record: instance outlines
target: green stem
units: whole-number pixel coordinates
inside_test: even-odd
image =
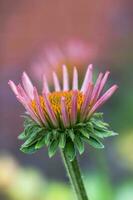
[[[76,157],[73,161],[69,161],[69,160],[65,154],[65,152],[63,151],[61,151],[62,156],[67,172],[71,183],[76,194],[77,198],[77,200],[89,200],[87,196],[87,195],[83,182],[81,175],[81,174],[78,163]]]

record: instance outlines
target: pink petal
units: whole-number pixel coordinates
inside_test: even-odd
[[[73,90],[78,90],[78,74],[77,69],[78,68],[74,67],[73,74],[73,85],[72,83],[73,87],[72,85]]]
[[[37,117],[36,114],[35,114],[33,109],[30,104],[30,100],[26,93],[25,92],[20,84],[17,86],[11,81],[9,81],[9,84],[12,90],[15,94],[18,100],[24,107],[28,112],[32,119],[38,123],[39,125],[40,123],[40,122]]]
[[[54,71],[53,74],[53,79],[54,83],[55,91],[60,91],[61,90],[58,78],[56,73]]]
[[[54,112],[52,108],[51,104],[46,93],[43,93],[43,95],[46,107],[47,111],[48,114],[51,121],[56,128],[58,124],[58,123]]]
[[[77,91],[73,91],[72,99],[72,103],[71,114],[71,123],[74,124],[76,123],[77,119],[77,104],[78,92]]]
[[[34,98],[33,91],[33,87],[32,83],[30,79],[26,73],[27,72],[23,72],[22,78],[22,82],[25,90],[30,99],[33,99]]]
[[[117,85],[113,85],[110,89],[106,91],[106,92],[94,105],[90,111],[88,117],[89,117],[100,107],[110,98],[117,89],[119,87]]]
[[[104,74],[100,73],[96,81],[93,91],[92,95],[91,100],[93,103],[96,102],[96,101],[98,97],[98,93],[101,83],[103,75]]]
[[[27,103],[31,102],[31,99],[30,98],[25,91],[21,85],[20,83],[17,87],[18,93],[18,97],[22,97],[24,99],[25,103]]]
[[[39,118],[32,107],[31,104],[27,104],[24,106],[25,108],[28,112],[32,119],[40,125],[42,125],[42,124]]]
[[[29,95],[28,97],[21,85],[20,83],[17,87],[18,89],[19,95],[17,97],[18,100],[22,103],[25,108],[29,113],[30,115],[33,119],[34,120],[39,124],[41,125],[41,122],[37,114],[33,108],[31,104],[31,100],[30,100]]]
[[[43,91],[42,92],[47,94],[48,92],[49,94],[49,89],[47,80],[44,74],[43,76]]]
[[[40,97],[39,96],[36,88],[34,88],[34,97],[37,107],[37,111],[38,109],[39,116],[42,122],[46,125],[47,125],[47,122],[42,108],[40,102]]]
[[[111,72],[107,71],[104,76],[101,82],[100,87],[98,93],[98,98],[103,89],[107,81],[108,77],[110,73]]]
[[[87,89],[88,85],[89,82],[93,82],[92,81],[93,67],[91,63],[88,67],[84,80],[82,85],[81,90],[84,94]]]
[[[63,96],[61,99],[61,107],[62,119],[64,126],[64,127],[68,127],[70,123],[69,122],[69,116],[66,106],[65,102],[65,98]]]
[[[9,81],[8,83],[10,87],[16,96],[18,95],[18,91],[16,86],[14,82],[10,80]]]
[[[93,87],[94,87],[92,83],[89,83],[88,86],[88,88],[85,94],[85,98],[83,103],[81,107],[81,117],[83,121],[86,117],[89,107],[90,102],[91,100],[91,96],[93,91]]]
[[[69,80],[68,73],[66,65],[61,66],[63,67],[63,89],[64,91],[68,91],[69,89]]]

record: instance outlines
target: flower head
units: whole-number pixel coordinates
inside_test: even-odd
[[[26,73],[24,71],[22,78],[23,88],[20,84],[16,86],[12,81],[9,81],[9,85],[15,94],[18,100],[22,103],[26,110],[26,112],[30,118],[26,119],[25,125],[25,129],[24,133],[20,135],[20,138],[26,139],[26,142],[23,144],[21,149],[25,152],[32,152],[40,148],[45,144],[49,146],[49,155],[52,156],[56,151],[58,146],[67,150],[71,161],[75,155],[75,144],[81,154],[84,150],[83,141],[86,141],[90,144],[95,147],[102,148],[103,146],[97,137],[105,137],[110,136],[115,134],[112,131],[108,130],[108,125],[102,121],[102,115],[95,113],[97,109],[103,105],[112,95],[117,89],[117,85],[113,85],[110,89],[108,89],[102,96],[101,93],[105,85],[109,75],[108,71],[104,74],[100,73],[94,85],[93,82],[93,66],[89,65],[83,82],[81,87],[79,90],[78,81],[78,72],[76,67],[73,68],[73,77],[72,86],[70,87],[69,77],[67,68],[64,64],[62,67],[63,75],[63,84],[61,85],[57,76],[55,72],[53,72],[53,79],[55,90],[51,92],[49,88],[47,80],[44,74],[43,79],[43,87],[41,95],[38,94],[36,87],[34,87]]]

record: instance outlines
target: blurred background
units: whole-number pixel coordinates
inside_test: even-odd
[[[23,199],[28,200],[70,200],[74,198],[72,194],[64,168],[60,158],[59,152],[54,158],[48,159],[47,150],[43,149],[39,152],[31,156],[23,154],[19,151],[20,143],[17,138],[18,134],[23,131],[23,119],[19,116],[24,113],[23,107],[19,104],[9,88],[8,83],[9,79],[20,82],[22,72],[26,70],[33,81],[41,89],[41,79],[42,73],[46,74],[52,88],[51,75],[51,70],[54,68],[61,78],[61,66],[64,62],[68,65],[70,72],[73,66],[76,65],[82,78],[88,64],[94,63],[96,73],[107,69],[111,71],[111,77],[108,86],[115,82],[119,87],[119,89],[109,102],[101,109],[105,114],[104,116],[106,120],[119,135],[114,138],[110,138],[105,141],[105,149],[98,151],[87,147],[86,152],[79,160],[84,174],[87,191],[92,200],[133,200],[133,98],[133,58],[132,54],[133,50],[133,15],[133,2],[129,0],[106,1],[102,0],[97,1],[87,0],[78,1],[74,0],[59,0],[55,1],[37,0],[20,1],[14,0],[0,0],[0,114],[0,200],[19,200]]]

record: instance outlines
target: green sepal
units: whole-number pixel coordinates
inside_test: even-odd
[[[93,114],[93,118],[100,120],[104,121],[103,120],[103,113],[99,112],[100,113],[95,113]]]
[[[37,127],[35,128],[34,128],[30,134],[29,138],[28,138],[22,146],[22,147],[26,147],[30,146],[34,143],[39,139],[41,134],[42,134],[42,129]]]
[[[53,140],[50,144],[48,148],[48,154],[50,158],[54,156],[58,148],[59,141],[57,140]]]
[[[18,137],[18,139],[23,140],[27,139],[27,137],[25,133],[25,131],[23,131]]]
[[[54,139],[57,139],[59,135],[59,131],[54,129],[53,131],[52,129],[52,134]]]
[[[100,138],[102,138],[102,139],[107,137],[114,136],[118,135],[119,134],[112,131],[106,130],[101,131],[95,130],[95,135]]]
[[[50,143],[52,137],[50,136],[52,136],[52,132],[46,132],[45,141],[46,146],[48,146]]]
[[[76,155],[76,153],[74,145],[72,141],[70,140],[69,139],[66,143],[64,150],[67,157],[70,161],[73,161]]]
[[[72,141],[74,141],[75,135],[73,129],[68,129],[67,131]]]
[[[60,133],[59,143],[59,147],[63,149],[65,147],[66,141],[66,135],[63,131],[62,133]]]
[[[88,142],[87,143],[95,148],[104,148],[104,146],[98,138],[102,138],[118,135],[117,133],[113,132],[110,128],[108,124],[103,121],[103,114],[101,113],[95,113],[91,118],[84,122],[80,122],[69,128],[65,129],[61,126],[57,128],[52,128],[42,127],[30,118],[29,117],[25,117],[24,128],[24,132],[21,133],[18,138],[22,140],[25,140],[25,143],[21,146],[21,150],[25,153],[29,153],[30,154],[35,152],[40,149],[44,146],[48,146],[48,152],[50,157],[51,157],[56,153],[58,146],[63,149],[70,161],[71,161],[75,158],[76,152],[76,148],[75,150],[76,147],[81,155],[84,151],[84,142]]]
[[[76,135],[74,140],[74,144],[75,144],[80,154],[83,154],[84,150],[84,144],[80,136],[78,135]]]
[[[87,126],[86,127],[89,132],[93,133],[94,132],[94,128],[92,122],[88,121],[90,122],[87,122]]]
[[[83,136],[85,136],[87,138],[91,137],[89,135],[89,131],[87,129],[83,128],[82,129],[80,128],[79,130]]]
[[[104,147],[104,146],[97,138],[90,136],[89,139],[85,137],[83,137],[83,140],[89,144],[90,145],[94,147],[95,148],[99,149],[103,149]]]
[[[45,146],[45,136],[44,136],[42,137],[41,137],[37,143],[36,142],[35,149],[40,149]]]
[[[39,151],[35,148],[35,144],[32,145],[27,147],[23,147],[21,146],[20,150],[24,153],[28,154],[32,154],[36,152],[37,151]]]

